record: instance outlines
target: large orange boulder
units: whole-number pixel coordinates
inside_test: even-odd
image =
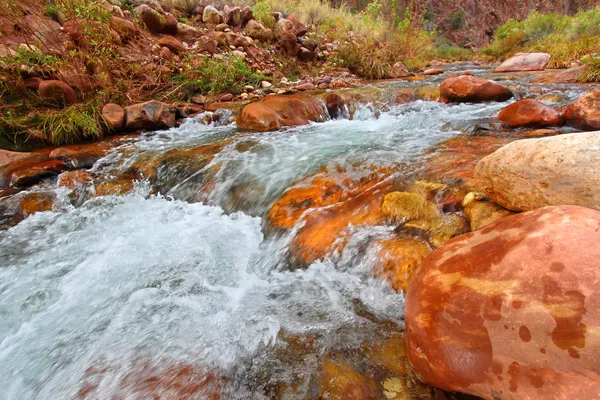
[[[561,206],[544,208],[504,218],[477,231],[455,238],[431,254],[415,271],[406,296],[406,352],[415,372],[425,381],[444,390],[461,392],[489,399],[594,399],[600,392],[600,270],[597,263],[600,258],[600,212],[577,206]]]
[[[440,101],[446,103],[458,103],[463,102],[474,103],[492,101],[505,101],[513,97],[513,93],[507,88],[495,82],[474,76],[468,75],[460,75],[462,76],[450,77],[443,81],[440,87]]]
[[[600,88],[588,94],[583,96],[569,106],[567,108],[565,112],[568,124],[573,127],[583,130],[600,130]]]
[[[237,127],[241,129],[257,131],[264,131],[275,130],[285,126],[292,126],[305,125],[311,122],[323,122],[326,118],[327,112],[323,104],[318,100],[309,96],[297,95],[275,95],[266,97],[260,101],[245,106],[240,113],[237,120]]]
[[[523,99],[512,104],[502,109],[497,118],[508,126],[513,128],[522,127],[537,127],[560,126],[564,125],[565,120],[564,116],[554,109],[534,99]]]

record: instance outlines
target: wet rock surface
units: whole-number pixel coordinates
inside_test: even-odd
[[[289,126],[304,125],[310,122],[321,122],[325,120],[326,116],[323,105],[317,100],[311,97],[299,95],[278,95],[274,96],[268,96],[258,102],[250,104],[243,108],[237,120],[237,127],[241,129],[259,131],[266,131],[278,129],[282,127]]]
[[[495,82],[474,76],[466,75],[448,78],[440,86],[440,101],[448,103],[463,102],[472,102],[505,101],[513,97],[512,92],[507,88]]]
[[[576,206],[560,206],[544,208],[505,218],[482,229],[455,239],[434,252],[416,271],[407,293],[406,314],[406,351],[415,372],[427,382],[446,390],[457,391],[487,398],[519,399],[528,398],[560,398],[577,393],[585,398],[599,389],[598,366],[595,360],[597,350],[593,330],[598,323],[597,304],[597,247],[587,245],[598,240],[600,212]]]

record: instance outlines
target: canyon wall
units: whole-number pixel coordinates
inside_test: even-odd
[[[489,43],[493,36],[494,31],[500,26],[512,18],[520,20],[526,18],[531,11],[537,11],[545,13],[556,12],[572,15],[578,11],[600,6],[600,0],[418,0],[413,3],[418,12],[425,16],[430,30],[435,28],[444,33],[447,38],[460,45],[467,46],[483,46]],[[344,0],[349,7],[358,10],[364,9],[368,2],[363,0]],[[394,2],[387,0],[386,8],[395,3],[400,10],[406,8],[411,0],[399,0]]]

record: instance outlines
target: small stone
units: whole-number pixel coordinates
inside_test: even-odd
[[[229,93],[222,95],[219,100],[219,101],[224,102],[228,102],[233,100],[234,96],[233,94]]]
[[[262,81],[261,83],[261,87],[264,89],[269,88],[273,85],[270,82],[266,81]]]
[[[297,86],[295,88],[300,91],[304,91],[315,90],[316,88],[316,86],[314,84],[310,83],[305,83]]]

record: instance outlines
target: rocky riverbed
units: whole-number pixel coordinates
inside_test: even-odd
[[[598,249],[600,217],[598,133],[580,131],[598,129],[599,95],[595,86],[536,82],[548,74],[513,72],[494,73],[485,65],[458,64],[416,80],[366,82],[358,87],[309,91],[292,95],[268,95],[258,102],[205,111],[173,128],[111,137],[102,142],[22,153],[0,152],[0,294],[0,384],[7,398],[62,398],[445,399],[473,395],[491,399],[560,398],[571,394],[585,399],[598,392]]]

